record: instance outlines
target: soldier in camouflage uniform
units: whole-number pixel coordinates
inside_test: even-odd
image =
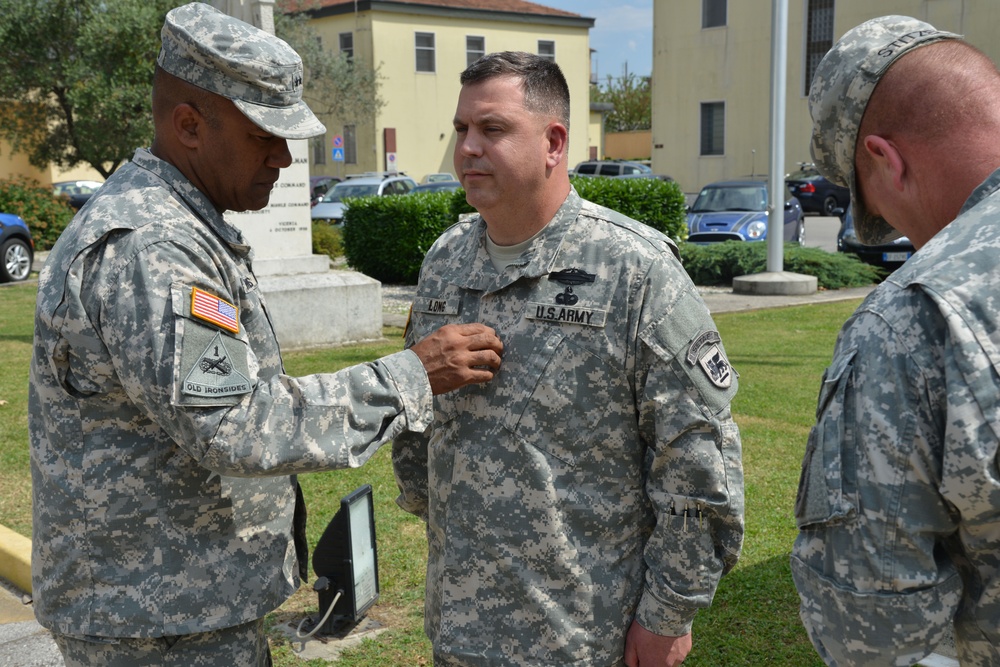
[[[265,206],[280,169],[292,163],[286,140],[320,135],[325,129],[302,101],[302,61],[283,41],[196,2],[170,11],[164,25],[153,96],[156,139],[109,179],[59,238],[40,277],[29,397],[33,501],[33,589],[37,620],[53,632],[69,665],[270,665],[262,618],[296,590],[305,571],[304,510],[295,473],[362,465],[382,442],[407,429],[423,432],[432,418],[432,393],[489,379],[499,362],[496,334],[480,324],[438,332],[411,350],[335,373],[296,378],[285,375],[266,305],[251,267],[252,255],[239,230],[223,221],[224,210],[256,210]]]
[[[956,36],[909,17],[887,16],[863,24],[848,32],[819,64],[810,94],[815,162],[826,178],[851,187],[857,233],[863,242],[876,245],[906,233],[919,251],[871,294],[842,329],[820,391],[816,425],[809,436],[796,507],[796,518],[801,530],[792,554],[792,571],[801,599],[801,617],[818,652],[829,665],[911,665],[933,651],[952,626],[962,666],[1000,665],[1000,472],[997,459],[1000,430],[1000,263],[1000,74],[988,58]]]
[[[697,611],[710,606],[719,578],[736,564],[743,536],[743,486],[740,437],[728,408],[738,384],[706,306],[681,266],[671,239],[618,213],[582,200],[570,186],[566,166],[569,93],[557,64],[523,52],[488,55],[464,71],[456,117],[455,166],[470,202],[481,214],[448,229],[429,251],[422,268],[407,338],[409,344],[442,324],[481,321],[495,328],[504,342],[504,363],[493,382],[435,398],[435,420],[426,434],[399,434],[392,448],[402,507],[426,520],[429,545],[425,628],[433,643],[435,665],[570,665],[594,667],[678,665],[691,648],[691,623]]]

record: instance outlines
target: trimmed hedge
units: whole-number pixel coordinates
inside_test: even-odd
[[[583,199],[614,210],[643,223],[677,240],[687,239],[686,206],[684,195],[676,182],[650,178],[602,178],[572,177],[571,183]]]
[[[344,255],[351,267],[385,283],[414,284],[417,280],[420,266],[427,251],[440,234],[464,214],[476,212],[466,201],[464,190],[460,189],[452,193],[442,192],[353,199],[346,204],[343,222]],[[685,197],[676,183],[654,179],[574,178],[570,180],[582,198],[621,212],[677,239],[686,238]]]
[[[352,199],[346,204],[343,220],[343,240],[345,256],[350,267],[382,282],[392,284],[416,284],[422,260],[433,243],[458,217],[451,214],[453,194],[445,191],[393,196],[377,196]]]
[[[701,286],[726,286],[731,284],[734,277],[763,272],[767,266],[767,242],[754,242],[727,241],[722,243],[699,245],[684,243],[679,244],[682,264],[694,283]],[[816,276],[820,289],[836,289],[869,285],[880,281],[887,275],[883,269],[864,263],[854,255],[846,253],[831,253],[818,248],[804,247],[797,244],[784,244],[783,267],[788,272]]]
[[[75,211],[69,204],[67,198],[55,196],[50,189],[41,185],[38,181],[22,176],[15,176],[10,178],[0,180],[0,212],[18,215],[29,225],[35,245],[35,250],[49,250],[75,215]]]

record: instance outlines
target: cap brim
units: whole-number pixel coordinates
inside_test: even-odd
[[[264,130],[276,136],[287,139],[307,139],[325,134],[327,128],[312,112],[304,102],[300,101],[289,107],[277,107],[255,104],[234,98],[233,102],[247,118]]]
[[[864,204],[857,187],[856,173],[852,170],[849,176],[851,204],[854,220],[854,228],[859,241],[865,245],[882,245],[905,235],[891,226],[882,217],[869,214]]]

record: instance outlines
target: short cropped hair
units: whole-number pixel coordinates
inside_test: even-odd
[[[513,76],[521,79],[525,105],[530,111],[555,116],[568,130],[570,113],[570,100],[569,89],[562,71],[554,61],[544,57],[524,52],[507,51],[488,54],[480,58],[461,73],[460,78],[462,85],[473,84],[504,76]]]

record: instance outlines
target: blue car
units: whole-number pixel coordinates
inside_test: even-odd
[[[746,180],[717,182],[704,187],[693,204],[688,210],[687,222],[689,231],[688,241],[697,244],[706,244],[730,240],[741,241],[763,241],[767,239],[768,219],[768,190],[766,182]],[[783,241],[803,244],[805,235],[804,216],[799,200],[790,196],[784,205]]]
[[[34,247],[30,229],[21,217],[16,215],[4,213],[0,213],[0,282],[19,282],[27,279],[31,271]]]

